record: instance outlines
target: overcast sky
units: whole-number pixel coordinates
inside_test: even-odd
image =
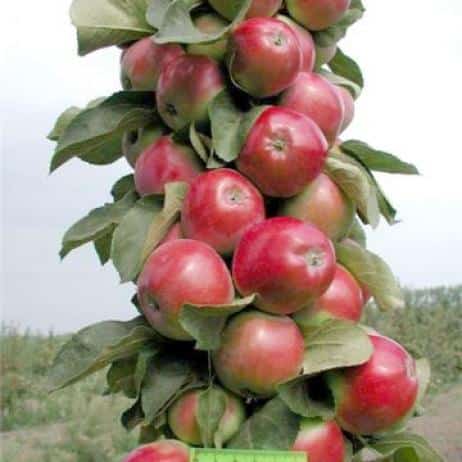
[[[45,0],[40,2],[11,2],[3,9],[1,85],[2,239],[2,281],[1,298],[4,319],[20,326],[43,330],[69,331],[103,319],[126,319],[134,314],[129,301],[134,286],[120,286],[114,268],[99,266],[91,246],[75,251],[62,264],[58,257],[60,239],[67,227],[91,209],[109,200],[109,188],[115,180],[130,171],[123,160],[109,167],[93,168],[76,159],[48,177],[48,166],[53,147],[45,138],[57,115],[69,105],[83,105],[96,97],[107,95],[118,89],[118,50],[104,50],[83,58],[77,58],[74,31],[68,20],[68,0]],[[392,228],[385,225],[369,235],[370,248],[384,256],[404,284],[416,287],[462,283],[462,154],[461,150],[462,64],[462,2],[458,0],[389,0],[385,2],[365,0],[368,11],[364,19],[352,29],[341,47],[359,62],[365,75],[366,87],[358,104],[355,122],[343,138],[359,138],[376,147],[392,152],[417,165],[423,173],[421,177],[384,176],[379,179],[399,210],[402,223]]]

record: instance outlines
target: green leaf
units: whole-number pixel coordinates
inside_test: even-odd
[[[414,165],[402,161],[397,157],[387,152],[374,149],[364,142],[356,140],[349,140],[341,144],[340,148],[343,151],[357,159],[371,170],[396,174],[406,174],[413,175],[420,174]]]
[[[386,436],[369,443],[367,448],[374,451],[379,455],[385,457],[394,462],[444,462],[444,460],[429,444],[423,437],[407,432],[405,432]]]
[[[252,0],[239,0],[240,7],[235,19],[228,25],[213,33],[206,33],[196,28],[190,14],[191,7],[191,3],[184,0],[173,0],[168,7],[163,17],[161,25],[154,37],[155,43],[181,43],[185,44],[214,42],[222,37],[244,18]],[[166,2],[160,2],[164,6]],[[149,14],[149,18],[152,18],[152,14]],[[159,24],[158,19],[154,23]],[[162,16],[163,10],[159,16]]]
[[[160,352],[160,348],[153,346],[148,347],[144,348],[139,352],[133,378],[135,387],[138,395],[139,395],[141,390],[142,384],[148,370],[148,367],[153,358]]]
[[[217,387],[211,387],[200,393],[199,397],[197,413],[197,422],[199,427],[202,440],[202,445],[205,447],[214,447],[216,440],[216,435],[218,431],[220,422],[225,413],[227,404],[227,397],[224,391]],[[218,444],[218,448],[222,445]]]
[[[128,431],[134,430],[133,429],[144,422],[144,416],[142,408],[140,398],[130,408],[123,412],[121,419],[121,423],[124,428]]]
[[[113,232],[109,232],[94,241],[94,245],[95,249],[100,261],[101,265],[105,265],[109,261],[110,257],[110,252],[112,240]]]
[[[136,204],[125,216],[115,231],[112,244],[111,255],[113,262],[121,277],[121,282],[127,282],[135,279],[141,270],[146,260],[155,248],[165,236],[172,225],[177,221],[187,189],[187,184],[180,182],[166,184],[163,207],[161,196],[151,196],[140,199]]]
[[[75,117],[83,111],[80,107],[72,106],[63,112],[56,121],[54,126],[52,130],[47,137],[50,141],[58,141],[61,136],[62,136],[66,129]]]
[[[354,243],[344,241],[336,244],[336,249],[337,261],[348,269],[360,284],[367,287],[381,310],[398,309],[404,307],[404,298],[400,287],[389,267],[379,256],[361,247]]]
[[[62,247],[60,253],[62,259],[73,250],[89,242],[98,240],[112,233],[114,228],[123,218],[135,203],[136,195],[129,193],[119,201],[111,204],[107,204],[102,207],[93,210],[86,216],[74,224],[65,234],[62,241]]]
[[[343,153],[332,150],[326,162],[325,168],[326,172],[339,186],[344,192],[356,205],[360,213],[369,224],[374,227],[378,226],[380,219],[380,212],[376,187],[368,172],[360,163]]]
[[[141,390],[141,401],[146,423],[150,423],[160,414],[165,410],[178,395],[191,378],[192,368],[190,361],[168,353],[160,353],[151,360],[144,378]]]
[[[167,11],[169,7],[175,0],[152,0],[148,8],[146,15],[147,22],[157,29],[160,29],[165,19]],[[201,0],[183,0],[183,3],[190,9],[195,6],[201,3]]]
[[[74,335],[59,351],[50,369],[48,377],[51,391],[57,390],[72,384],[105,367],[114,361],[132,356],[138,352],[141,348],[150,343],[159,342],[159,337],[153,329],[147,324],[143,318],[139,317],[133,320],[125,322],[117,321],[106,321],[86,327]]]
[[[189,136],[189,140],[191,144],[195,151],[204,163],[208,164],[207,163],[210,157],[209,147],[206,145],[205,140],[206,137],[197,131],[194,123],[190,124]]]
[[[418,381],[419,388],[415,406],[418,413],[422,412],[421,406],[427,392],[428,388],[430,384],[431,376],[431,366],[429,360],[426,358],[423,358],[416,360],[416,370]]]
[[[367,334],[361,327],[346,321],[340,320],[330,320],[322,324],[316,330],[312,330],[305,336],[306,348],[303,366],[303,374],[308,376],[334,369],[355,366],[362,364],[368,361],[373,352],[373,347]]]
[[[246,113],[239,110],[234,103],[230,94],[225,89],[214,99],[209,108],[209,115],[211,123],[211,127],[214,151],[219,158],[227,162],[232,162],[237,158],[246,140],[248,134],[252,126],[267,106],[258,106]]]
[[[352,95],[355,100],[360,96],[363,88],[353,81],[345,77],[341,76],[331,72],[324,69],[322,69],[318,72],[333,84],[337,86],[341,86],[346,88]]]
[[[351,239],[361,246],[361,247],[366,248],[367,242],[367,237],[364,229],[361,224],[357,218],[355,218],[352,226],[347,237]]]
[[[346,35],[348,28],[360,19],[362,18],[365,9],[360,0],[352,0],[350,7],[345,14],[342,19],[335,24],[324,30],[313,33],[314,39],[317,45],[321,47],[327,47],[335,44]]]
[[[356,62],[350,57],[343,53],[341,49],[337,47],[336,53],[334,57],[328,64],[333,73],[337,75],[345,78],[357,84],[360,88],[364,88],[364,81],[362,73],[360,68]]]
[[[333,418],[335,413],[335,407],[328,390],[324,393],[319,393],[321,386],[324,392],[325,384],[320,382],[318,378],[312,378],[308,376],[302,376],[280,385],[279,384],[278,391],[279,396],[294,413],[301,416],[309,418],[321,417],[326,420]],[[317,391],[316,395],[313,391]]]
[[[125,176],[124,176],[118,180],[113,186],[111,190],[111,194],[115,201],[122,199],[127,193],[135,191],[134,174],[130,174]]]
[[[128,398],[137,398],[137,393],[134,384],[134,375],[136,364],[136,356],[131,358],[126,358],[115,361],[111,364],[106,376],[107,381],[110,392],[114,394],[118,393],[122,391]]]
[[[231,440],[227,445],[227,449],[247,449],[276,450],[288,450],[292,447],[299,430],[299,417],[290,410],[287,406],[280,398],[276,397],[264,405],[260,410],[255,413],[241,425],[239,432]]]
[[[207,350],[211,351],[219,348],[221,341],[221,335],[227,320],[230,316],[242,311],[244,308],[253,303],[256,295],[252,295],[245,298],[236,300],[230,304],[210,306],[210,305],[203,306],[191,305],[186,305],[181,309],[179,320],[182,326],[196,341],[196,348],[200,350]]]
[[[150,0],[97,0],[73,0],[70,12],[72,23],[77,29],[78,47],[79,55],[84,55],[101,48],[114,45],[118,45],[137,40],[145,36],[153,35],[154,30],[147,22],[145,16]]]
[[[113,159],[116,151],[118,158],[122,155],[121,148],[122,138],[125,131],[142,127],[155,121],[156,113],[153,103],[153,97],[151,92],[142,92],[130,91],[116,93],[97,106],[85,110],[78,114],[69,124],[60,138],[51,162],[50,170],[52,172],[75,156],[82,156],[85,160],[100,163],[108,159]]]

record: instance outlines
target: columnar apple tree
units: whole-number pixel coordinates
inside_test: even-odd
[[[339,137],[353,120],[355,103],[364,85],[358,64],[340,48],[339,42],[365,11],[360,0],[73,0],[70,17],[77,30],[80,56],[111,45],[121,48],[121,90],[90,102],[86,108],[69,107],[59,118],[49,138],[57,143],[51,163],[51,171],[77,160],[100,166],[121,160],[128,172],[111,187],[112,200],[76,222],[63,237],[61,258],[84,244],[92,243],[102,265],[112,261],[122,282],[133,285],[133,320],[103,321],[80,330],[59,352],[50,372],[51,389],[58,390],[107,367],[107,393],[122,393],[134,401],[120,418],[127,430],[140,429],[140,443],[146,444],[127,456],[127,461],[187,460],[188,446],[305,451],[311,462],[338,462],[361,458],[365,450],[380,460],[438,462],[442,458],[420,437],[405,430],[409,419],[418,412],[430,377],[427,360],[413,357],[401,345],[360,323],[364,306],[371,297],[380,310],[400,309],[404,303],[400,288],[387,263],[366,248],[365,227],[376,228],[381,219],[394,225],[397,213],[373,173],[416,174],[416,167],[358,140],[343,140]]]

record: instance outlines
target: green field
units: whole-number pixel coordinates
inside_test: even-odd
[[[65,340],[66,336],[41,335],[30,332],[20,332],[12,326],[2,326],[0,342],[1,348],[1,412],[2,452],[1,461],[27,462],[107,462],[119,461],[125,453],[135,446],[137,435],[125,433],[118,422],[121,411],[128,405],[124,397],[104,397],[105,386],[104,373],[98,374],[77,385],[50,395],[46,391],[46,372],[56,351]],[[368,307],[364,322],[404,344],[417,357],[427,357],[431,360],[434,373],[430,390],[430,398],[451,388],[462,380],[462,286],[413,291],[406,290],[407,309],[390,313],[378,313],[373,306]]]

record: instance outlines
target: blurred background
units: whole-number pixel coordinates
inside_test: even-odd
[[[49,399],[43,388],[43,375],[65,334],[101,319],[128,319],[135,313],[129,302],[134,287],[118,285],[118,276],[112,266],[99,267],[92,245],[78,250],[61,263],[58,256],[61,237],[70,224],[109,199],[110,186],[130,169],[123,159],[110,166],[96,168],[74,159],[49,177],[48,171],[53,145],[45,139],[59,113],[71,105],[83,106],[96,97],[108,95],[119,89],[119,50],[110,48],[82,58],[77,57],[75,34],[68,18],[69,1],[45,0],[41,2],[10,3],[3,10],[1,112],[1,284],[2,330],[1,334],[2,362],[1,429],[4,461],[112,461],[132,446],[136,436],[123,433],[116,420],[124,402],[100,397],[104,384],[99,376]],[[366,17],[351,29],[341,48],[363,68],[367,86],[357,104],[356,119],[343,139],[360,139],[418,165],[421,177],[379,176],[383,186],[397,208],[402,222],[391,228],[384,224],[368,235],[370,249],[385,257],[406,289],[407,310],[379,316],[371,307],[367,321],[400,341],[417,356],[430,356],[435,370],[429,416],[416,423],[452,461],[462,460],[460,408],[462,389],[459,385],[462,371],[462,272],[459,265],[462,258],[462,159],[458,139],[462,101],[462,35],[460,31],[462,3],[457,0],[417,0],[378,2],[365,0]]]

